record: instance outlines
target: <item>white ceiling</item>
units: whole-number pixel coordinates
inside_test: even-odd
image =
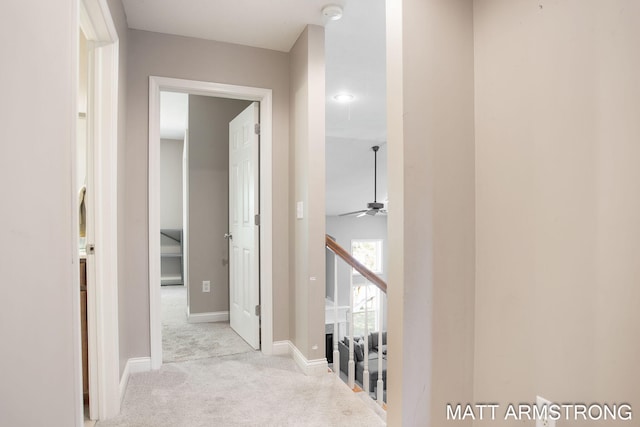
[[[386,89],[385,0],[348,0],[341,20],[327,23],[325,28],[326,92],[326,162],[327,166],[326,189],[326,213],[332,215],[364,209],[368,203],[373,201],[373,158],[372,145],[382,145],[378,155],[378,201],[387,200],[386,150]],[[354,101],[346,105],[336,102],[332,97],[341,91],[354,94]]]
[[[300,33],[307,24],[325,25],[326,39],[326,158],[327,168],[326,191],[326,213],[330,215],[365,209],[367,203],[373,201],[373,145],[382,145],[379,155],[378,201],[387,200],[386,156],[385,0],[225,0],[123,0],[130,28],[215,40],[288,52]],[[187,95],[163,92],[161,102],[161,137],[182,139],[187,119]],[[331,3],[345,6],[341,20],[325,22],[321,12],[323,6]],[[340,91],[354,94],[354,101],[348,104],[341,104],[332,99]]]
[[[166,0],[123,0],[128,23],[130,28],[220,41],[288,52],[307,24],[324,25],[324,18],[321,12],[322,8],[329,3],[343,5],[345,0]]]

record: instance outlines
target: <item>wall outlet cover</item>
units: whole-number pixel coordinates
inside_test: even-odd
[[[542,413],[547,415],[540,419],[536,419],[536,427],[556,427],[556,421],[549,418],[548,412]],[[540,396],[536,396],[536,405],[539,411],[545,406],[548,408],[553,403],[548,400]]]
[[[203,281],[202,284],[202,292],[210,292],[210,281]]]

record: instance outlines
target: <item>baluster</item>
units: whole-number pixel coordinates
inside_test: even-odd
[[[368,329],[368,291],[369,285],[368,281],[365,285],[365,308],[364,319],[365,323],[364,336],[364,362],[363,379],[363,383],[364,391],[368,394],[370,391],[369,374],[370,376],[369,370],[368,337],[369,332]]]
[[[348,374],[348,385],[352,390],[355,385],[355,373],[354,350],[354,336],[353,332],[354,328],[354,324],[353,313],[354,309],[353,288],[353,275],[350,269],[349,297],[350,299],[350,309],[349,342],[349,351]]]
[[[377,400],[378,404],[382,406],[384,402],[383,403],[384,384],[382,376],[383,368],[383,358],[382,347],[383,343],[382,338],[382,334],[383,324],[382,320],[383,306],[383,294],[379,291],[379,307],[377,317],[378,315],[378,378],[376,386],[377,392]]]
[[[335,374],[339,377],[340,373],[340,366],[339,343],[339,332],[338,327],[339,323],[338,318],[338,302],[339,298],[338,293],[338,257],[334,252],[334,317],[333,340],[333,365]]]

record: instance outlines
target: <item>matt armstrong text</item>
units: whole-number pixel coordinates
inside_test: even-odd
[[[496,403],[482,403],[452,404],[448,403],[446,406],[447,420],[495,420],[499,419],[510,420],[577,420],[587,421],[610,420],[632,421],[632,410],[631,405],[626,403],[618,404],[596,403],[589,404],[577,403],[570,403],[537,405],[529,403],[508,404],[502,407]]]

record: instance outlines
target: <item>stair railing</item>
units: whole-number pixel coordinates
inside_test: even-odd
[[[360,273],[367,282],[373,284],[386,295],[387,285],[385,281],[362,264],[327,234],[325,241],[327,247],[334,255],[334,292],[333,359],[333,370],[336,375],[340,376],[340,361],[338,323],[338,258],[342,259],[347,264]],[[349,330],[348,334],[349,342],[349,356],[347,368],[347,385],[354,390],[355,385],[356,369],[354,355],[354,317],[353,274],[349,274],[349,287]],[[370,391],[369,352],[369,296],[368,285],[363,288],[365,293],[364,314],[364,340],[363,369],[362,382],[364,391],[369,395]],[[383,346],[382,323],[383,303],[380,297],[377,313],[378,317],[378,376],[376,384],[376,399],[379,404],[383,405],[384,389],[382,344]]]

